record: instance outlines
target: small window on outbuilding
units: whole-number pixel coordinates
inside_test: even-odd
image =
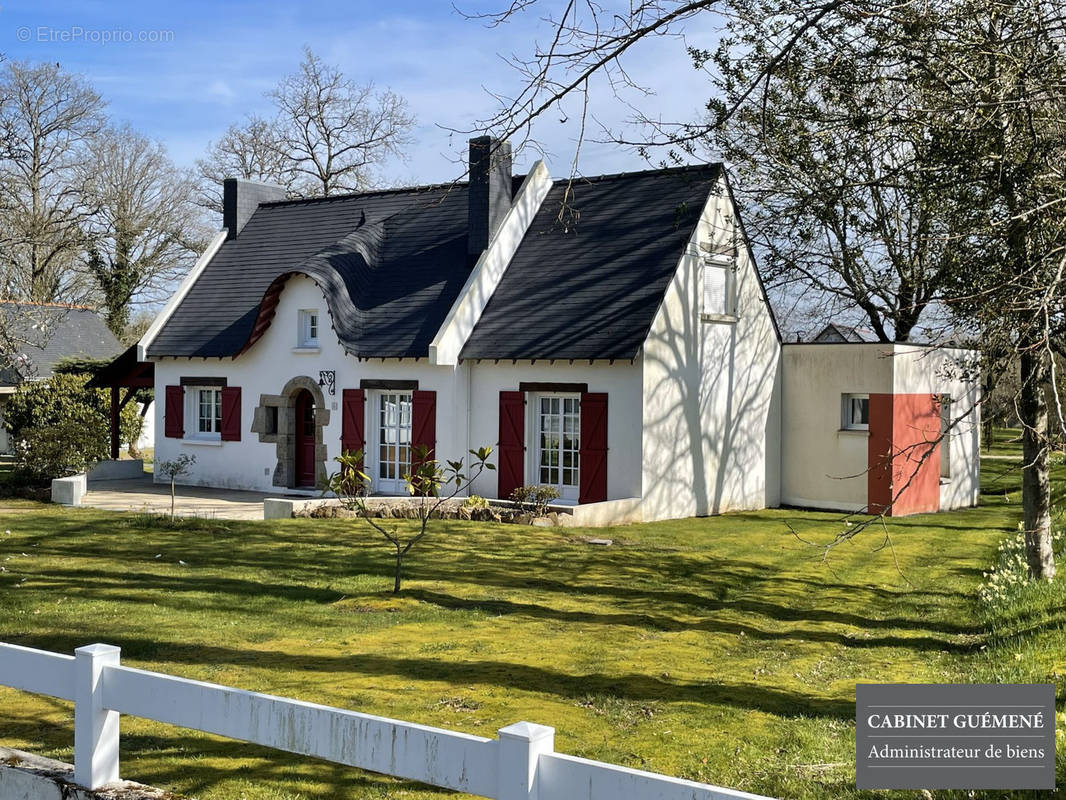
[[[864,394],[843,394],[842,399],[842,429],[847,430],[869,430],[869,396]]]
[[[701,282],[702,300],[701,311],[704,316],[713,319],[729,319],[736,315],[736,280],[735,263],[732,256],[723,254],[711,254],[703,259]]]
[[[299,311],[298,330],[298,347],[319,347],[319,313],[317,309],[303,309]]]

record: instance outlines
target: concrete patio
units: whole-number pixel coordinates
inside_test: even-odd
[[[114,511],[170,514],[170,485],[153,483],[151,473],[145,473],[144,477],[135,479],[88,481],[88,490],[82,501],[81,506]],[[179,485],[176,490],[175,513],[180,516],[192,516],[224,519],[263,520],[263,500],[267,497],[277,497],[280,493],[269,494],[254,492]]]

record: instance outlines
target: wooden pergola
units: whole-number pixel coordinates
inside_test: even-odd
[[[154,363],[137,360],[137,346],[133,345],[97,373],[87,384],[90,388],[110,388],[110,455],[112,459],[118,459],[120,446],[120,412],[135,395],[137,390],[154,387]],[[126,390],[122,396],[122,389]]]

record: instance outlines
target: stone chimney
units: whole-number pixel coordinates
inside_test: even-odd
[[[512,203],[512,153],[510,143],[487,136],[470,139],[469,148],[468,246],[468,253],[476,259],[488,246],[489,242],[501,223]]]
[[[227,230],[227,240],[236,238],[257,208],[259,204],[287,199],[285,189],[279,186],[242,179],[226,178],[223,182],[223,225]]]

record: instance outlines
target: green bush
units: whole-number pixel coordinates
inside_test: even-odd
[[[485,509],[489,507],[489,503],[487,499],[481,496],[475,495],[470,495],[463,501],[462,506],[469,509]]]
[[[19,467],[39,477],[58,477],[60,473],[50,474],[46,470],[61,469],[67,475],[72,464],[77,466],[75,473],[109,455],[110,394],[108,390],[87,388],[88,374],[56,374],[47,380],[22,383],[8,401],[4,410],[4,424],[18,458]],[[143,423],[134,403],[129,403],[120,414],[120,440],[125,444],[137,440]]]
[[[108,456],[107,441],[102,443],[90,428],[73,420],[66,420],[57,424],[25,429],[16,444],[16,453],[20,470],[34,478],[45,479],[67,476],[81,472]]]

